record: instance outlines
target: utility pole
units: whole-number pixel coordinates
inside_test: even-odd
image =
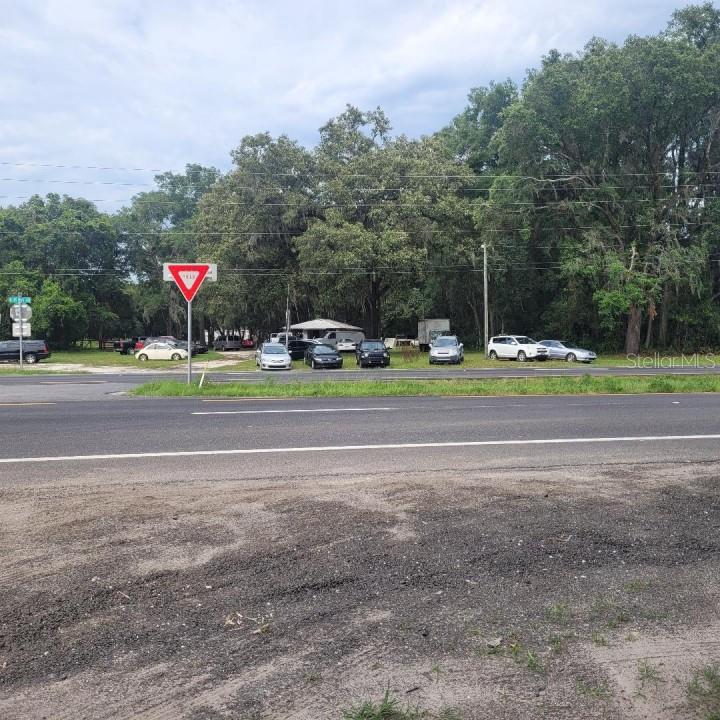
[[[489,324],[488,290],[487,258],[487,247],[485,243],[482,244],[483,254],[483,286],[484,308],[484,354],[487,359],[487,350],[489,338],[488,336]]]
[[[288,278],[287,286],[286,303],[286,314],[285,321],[286,319],[285,336],[285,347],[287,351],[289,343],[290,316],[289,297],[290,299],[290,279]]]

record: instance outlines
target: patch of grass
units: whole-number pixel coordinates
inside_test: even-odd
[[[602,683],[595,685],[586,683],[582,681],[577,681],[576,686],[577,692],[585,697],[592,699],[605,701],[610,699],[612,697],[612,693],[607,683]]]
[[[546,608],[544,613],[546,620],[558,624],[565,624],[572,618],[572,611],[569,605],[564,602],[559,602],[551,605]]]
[[[371,701],[367,701],[343,711],[343,720],[423,720],[431,717],[428,712],[407,705],[404,709],[399,700],[393,697],[388,690],[382,699],[377,705]]]
[[[686,692],[691,703],[706,713],[705,720],[720,720],[720,664],[711,664],[694,671]]]
[[[624,585],[624,589],[626,593],[640,593],[648,590],[652,585],[652,580],[641,580],[639,579],[637,580],[630,581]]]
[[[595,645],[604,647],[608,645],[607,637],[603,634],[595,631],[592,635],[592,641]]]
[[[624,608],[609,600],[602,598],[598,598],[591,604],[590,613],[592,618],[598,620],[603,620],[609,629],[614,629],[625,623],[629,622],[631,619],[629,612]]]
[[[438,396],[569,395],[615,393],[650,393],[659,391],[653,383],[656,378],[642,377],[580,377],[503,378],[472,380],[468,379],[436,380],[363,380],[355,381],[333,380],[310,382],[275,382],[271,380],[249,383],[236,382],[228,383],[206,382],[201,389],[197,384],[187,385],[180,381],[156,381],[147,383],[135,389],[132,394],[143,396],[168,397],[196,396],[211,397],[337,397],[422,396]],[[662,392],[720,392],[720,376],[669,376],[667,386],[663,386]]]
[[[544,673],[545,669],[537,653],[527,649],[525,656],[524,663],[527,669],[532,672],[538,674]]]
[[[451,707],[447,707],[440,710],[437,716],[437,720],[462,720],[462,717],[459,711],[455,708]]]

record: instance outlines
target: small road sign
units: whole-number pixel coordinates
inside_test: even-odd
[[[10,296],[7,298],[9,303],[14,305],[19,304],[31,304],[31,297],[23,296]]]
[[[22,337],[31,337],[31,324],[27,322],[22,322]],[[20,331],[21,325],[19,322],[12,322],[12,333],[13,337],[20,337],[21,329]]]
[[[180,290],[187,301],[191,302],[205,279],[216,280],[217,276],[217,265],[208,263],[167,263],[163,265],[163,277],[165,281],[174,280]]]
[[[20,305],[12,305],[9,313],[12,320],[17,321],[21,320],[21,318],[23,322],[29,321],[32,317],[32,309],[29,305],[24,304]]]

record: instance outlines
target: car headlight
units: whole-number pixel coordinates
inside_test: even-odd
[[[366,358],[368,357],[368,353],[367,352],[363,352],[361,355],[361,357]]]

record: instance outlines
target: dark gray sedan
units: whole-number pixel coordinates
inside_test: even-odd
[[[592,351],[578,347],[577,345],[569,341],[551,340],[542,340],[537,344],[545,346],[548,350],[548,358],[564,360],[568,362],[582,362],[589,363],[597,359],[596,353]]]

